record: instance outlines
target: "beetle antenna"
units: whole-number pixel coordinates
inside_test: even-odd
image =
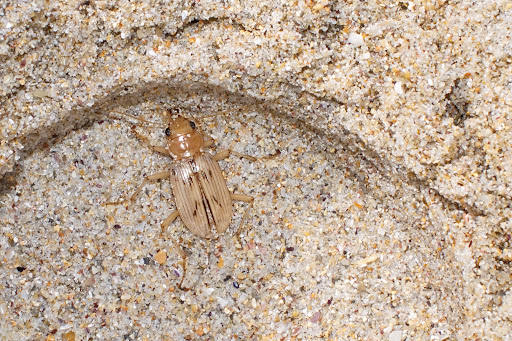
[[[218,116],[223,115],[231,111],[228,109],[225,110],[223,110],[219,112],[213,114],[202,116],[201,115],[201,119],[205,118],[209,118]]]
[[[202,127],[203,126],[202,117],[196,117],[192,111],[191,111],[186,114],[192,119],[192,121],[195,123],[199,125],[199,127]],[[172,108],[174,109],[168,109],[167,111],[169,114],[169,119],[171,119],[173,115],[182,115],[182,114],[181,110],[177,108]]]
[[[155,127],[163,127],[167,126],[165,124],[148,121],[146,120],[133,115],[117,111],[113,111],[113,113],[116,113],[122,115],[127,116],[131,118],[139,121],[145,124],[154,126]]]
[[[182,116],[181,110],[178,108],[169,108],[165,110],[164,110],[168,115],[168,121],[170,121],[173,117],[178,116]]]

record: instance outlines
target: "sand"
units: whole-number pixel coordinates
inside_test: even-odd
[[[512,340],[511,244],[512,114],[512,3],[504,1],[466,2],[224,2],[93,1],[13,2],[0,10],[0,185],[0,339],[14,340]],[[159,225],[175,207],[168,179],[146,185],[133,203],[105,205],[130,196],[147,175],[170,169],[172,160],[147,148],[134,131],[158,145],[165,145],[164,127],[144,124],[118,113],[126,113],[161,124],[165,108],[175,108],[196,121],[201,130],[216,140],[211,153],[229,149],[260,158],[255,162],[233,156],[220,162],[230,191],[256,197],[240,235],[235,234],[247,204],[234,202],[235,212],[230,230],[210,242],[193,236],[179,218],[164,232]],[[174,239],[188,256],[184,290],[178,287],[185,270]]]

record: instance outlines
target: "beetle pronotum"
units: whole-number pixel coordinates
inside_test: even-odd
[[[147,138],[139,134],[132,127],[132,132],[146,145],[156,152],[172,157],[174,161],[170,171],[166,171],[147,176],[128,201],[132,201],[148,182],[161,179],[169,178],[174,197],[176,208],[161,224],[162,229],[166,228],[179,216],[189,231],[201,238],[210,238],[214,229],[217,234],[225,233],[231,223],[233,212],[233,201],[241,201],[250,203],[243,216],[236,233],[239,233],[248,212],[254,202],[254,197],[243,194],[230,193],[217,161],[224,159],[230,154],[246,158],[252,161],[256,158],[228,150],[213,155],[203,150],[213,144],[213,138],[205,139],[204,135],[199,132],[194,122],[180,115],[174,117],[169,109],[169,121],[166,125],[165,133],[167,140],[167,146],[152,146]],[[182,287],[186,272],[186,256],[182,250],[178,248],[183,259],[183,275],[179,286]],[[117,112],[150,125],[159,125],[128,114]],[[119,204],[125,201],[106,203],[108,204]]]

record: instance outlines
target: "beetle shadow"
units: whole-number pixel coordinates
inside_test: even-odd
[[[60,113],[57,121],[29,131],[25,134],[6,142],[8,144],[17,139],[24,147],[9,157],[15,159],[13,170],[0,175],[0,196],[17,184],[17,180],[22,169],[24,161],[29,158],[36,152],[50,149],[61,142],[72,131],[89,128],[94,124],[109,118],[108,112],[115,110],[125,110],[149,101],[158,102],[159,99],[170,99],[171,104],[161,101],[162,106],[180,107],[184,102],[187,109],[192,109],[185,99],[189,97],[194,98],[200,97],[206,94],[210,97],[228,103],[240,105],[251,102],[261,102],[261,100],[252,99],[226,90],[220,87],[195,83],[166,84],[158,83],[151,83],[133,87],[126,86],[112,91],[94,105],[90,107],[81,107],[65,112]]]
[[[115,109],[124,111],[148,102],[160,103],[164,107],[186,108],[194,118],[194,112],[204,111],[213,112],[217,108],[211,108],[211,101],[220,102],[219,109],[243,107],[247,110],[252,110],[262,114],[269,113],[294,125],[299,129],[325,138],[331,146],[338,151],[333,157],[339,157],[338,164],[343,163],[342,154],[347,153],[364,162],[366,167],[372,167],[395,184],[400,184],[403,180],[421,190],[428,188],[448,206],[475,215],[483,214],[476,208],[468,205],[461,201],[456,201],[445,197],[429,185],[427,180],[421,179],[414,173],[410,172],[382,156],[366,144],[358,135],[338,126],[336,132],[321,128],[322,122],[317,122],[319,117],[329,117],[341,106],[352,107],[355,103],[344,103],[334,100],[324,98],[290,86],[290,96],[296,98],[295,102],[289,98],[263,99],[237,92],[231,92],[219,86],[194,82],[170,82],[165,83],[149,83],[132,86],[124,86],[113,90],[91,107],[80,107],[61,114],[59,120],[41,128],[29,132],[18,138],[25,148],[10,157],[17,157],[12,172],[4,173],[0,178],[0,196],[16,185],[25,160],[37,151],[46,150],[59,143],[72,131],[87,128],[108,118],[108,113]],[[372,191],[360,167],[347,165],[346,168],[350,175],[361,183],[364,191]],[[307,112],[315,112],[314,118],[308,119]]]

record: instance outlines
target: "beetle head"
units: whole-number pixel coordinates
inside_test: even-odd
[[[170,119],[168,126],[165,131],[165,133],[168,138],[167,144],[170,152],[177,159],[179,159],[193,156],[200,152],[204,144],[204,139],[198,130],[197,130],[194,122],[180,115]]]
[[[195,123],[182,116],[176,116],[178,117],[171,118],[169,122],[168,127],[165,132],[166,136],[173,138],[184,135],[189,134],[196,132],[196,127]]]

